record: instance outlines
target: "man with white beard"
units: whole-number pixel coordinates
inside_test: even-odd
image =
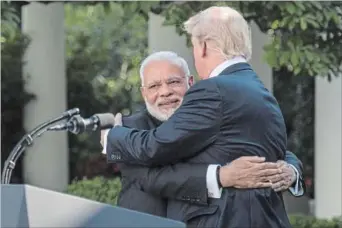
[[[208,198],[220,198],[222,187],[253,188],[273,187],[277,191],[283,191],[288,189],[296,196],[304,194],[304,186],[302,174],[302,164],[293,153],[286,151],[286,161],[278,161],[277,163],[265,162],[263,158],[255,157],[242,157],[235,160],[228,165],[220,167],[218,165],[190,164],[185,160],[179,163],[155,167],[122,164],[118,164],[122,176],[122,190],[119,196],[118,205],[126,208],[164,217],[167,217],[168,205],[168,200],[179,200],[198,205],[207,205]],[[146,110],[128,117],[123,117],[123,125],[127,127],[147,130],[155,128],[168,119],[182,103],[184,94],[194,83],[194,77],[191,75],[186,61],[175,53],[165,51],[153,53],[142,62],[140,70],[141,84],[141,92],[145,102]],[[108,131],[103,131],[101,137],[104,142],[103,148],[105,153],[107,135]]]

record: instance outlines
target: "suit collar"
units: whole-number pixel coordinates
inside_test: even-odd
[[[211,73],[209,77],[214,77],[219,75],[227,68],[235,64],[240,63],[245,63],[247,62],[245,58],[241,56],[237,56],[235,57],[227,60],[218,65]]]
[[[247,70],[252,70],[251,66],[249,65],[251,64],[245,63],[237,63],[235,64],[230,66],[224,69],[219,75],[219,76],[222,75],[226,75],[234,73],[238,71]]]

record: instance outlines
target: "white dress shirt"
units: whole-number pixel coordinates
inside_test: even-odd
[[[222,188],[219,187],[216,173],[217,167],[221,165],[219,165],[211,164],[213,165],[209,165],[207,170],[206,177],[206,184],[208,192],[208,197],[213,198],[220,198],[222,193]],[[234,58],[226,61],[217,66],[211,73],[209,77],[214,77],[220,74],[223,70],[232,65],[239,63],[247,62],[245,58],[241,57],[236,57]],[[296,184],[294,188],[292,187],[289,189],[293,195],[301,195],[303,191],[303,189],[299,181],[299,173],[295,167],[291,165],[291,167],[295,170],[296,176]],[[102,153],[106,155],[107,137],[109,130],[105,132],[104,139],[104,143]]]
[[[227,60],[220,64],[213,70],[209,76],[210,78],[218,75],[224,70],[230,66],[239,63],[243,63],[247,62],[245,58],[241,57],[234,57],[233,59]]]

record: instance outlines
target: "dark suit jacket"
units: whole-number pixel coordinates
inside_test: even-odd
[[[188,90],[181,106],[170,119],[154,130],[140,130],[121,127],[115,127],[108,134],[107,155],[108,161],[147,165],[162,165],[180,162],[185,159],[190,163],[208,164],[217,163],[224,164],[242,156],[249,155],[265,156],[267,161],[285,160],[285,156],[287,140],[285,123],[281,111],[275,98],[264,86],[259,78],[247,63],[239,63],[225,69],[219,76],[198,82]],[[221,199],[208,199],[208,206],[197,206],[178,201],[169,201],[169,207],[172,203],[172,211],[168,211],[168,217],[186,222],[189,225],[212,227],[291,227],[285,209],[281,193],[275,193],[272,188],[256,189],[243,189],[227,188],[223,190]]]
[[[193,204],[203,205],[207,205],[206,177],[207,165],[182,163],[175,165],[169,165],[161,167],[148,168],[148,167],[136,165],[126,165],[120,162],[119,166],[122,177],[122,189],[119,196],[118,203],[119,206],[134,210],[159,216],[166,217],[167,215],[167,201],[173,199],[186,201]],[[145,130],[154,129],[163,123],[157,120],[145,110],[128,117],[123,117],[123,126],[134,128]],[[286,151],[286,156],[285,161],[290,164],[296,167],[299,173],[302,184],[304,187],[303,175],[303,167],[301,162],[291,151]],[[197,197],[193,192],[200,192]],[[173,211],[170,207],[168,210]]]
[[[198,204],[206,205],[208,195],[206,185],[206,175],[208,164],[200,164],[178,163],[174,165],[161,166],[157,166],[149,168],[145,166],[133,165],[126,165],[122,163],[118,165],[122,179],[122,189],[119,195],[118,201],[118,205],[122,207],[134,210],[159,216],[166,217],[167,203],[167,199],[181,200],[186,201],[190,199]],[[127,127],[141,129],[152,129],[160,125],[161,122],[149,115],[146,109],[145,111],[123,118],[123,125]],[[191,197],[193,192],[197,192],[196,197]]]

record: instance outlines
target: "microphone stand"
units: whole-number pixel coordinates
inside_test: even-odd
[[[22,154],[25,149],[29,146],[31,146],[35,138],[40,137],[43,133],[47,131],[49,126],[66,119],[69,119],[80,112],[78,108],[74,108],[64,112],[62,115],[56,118],[49,121],[45,122],[38,126],[28,133],[24,135],[24,137],[19,141],[11,152],[7,160],[5,161],[1,180],[2,180],[2,184],[9,184],[11,179],[11,175],[14,168],[18,159]]]

